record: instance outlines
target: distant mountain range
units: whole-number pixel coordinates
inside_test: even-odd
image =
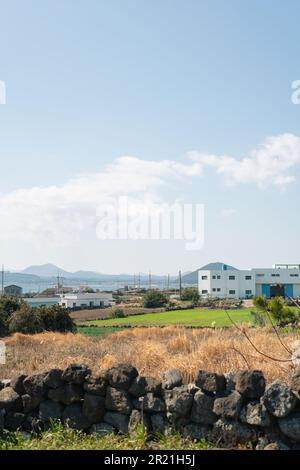
[[[51,282],[59,275],[60,277],[75,283],[79,281],[94,281],[99,282],[104,281],[108,282],[110,281],[114,282],[122,281],[130,283],[134,282],[138,283],[138,276],[136,275],[126,273],[120,274],[108,274],[82,270],[74,272],[67,271],[53,264],[49,263],[47,264],[30,266],[19,272],[5,272],[5,285],[12,283],[35,283],[48,281]],[[219,262],[211,263],[191,272],[186,272],[182,274],[182,284],[198,285],[198,273],[199,269],[204,270],[214,269],[219,270],[227,269],[228,270],[234,270],[237,268]],[[152,283],[159,282],[165,282],[167,276],[151,274]],[[148,284],[149,273],[140,273],[140,280],[141,284]],[[178,276],[170,276],[170,282],[174,284],[179,282]]]
[[[28,267],[21,272],[24,275],[32,275],[37,276],[40,278],[51,278],[59,276],[66,279],[79,280],[99,280],[97,281],[105,280],[118,281],[122,280],[126,281],[130,281],[134,280],[134,275],[125,273],[121,274],[110,274],[100,273],[92,271],[86,271],[82,270],[74,272],[70,272],[63,269],[53,264],[49,264],[39,265],[33,265]],[[158,280],[163,280],[166,276],[162,276],[153,274],[151,277],[153,281]],[[149,274],[140,273],[140,279],[144,281],[149,278]],[[173,280],[177,277],[173,276],[172,278]],[[136,280],[137,282],[137,275]]]

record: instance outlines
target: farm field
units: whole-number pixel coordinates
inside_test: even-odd
[[[208,327],[212,326],[221,327],[231,326],[232,324],[227,315],[225,310],[199,309],[192,309],[190,310],[179,310],[157,313],[151,313],[147,314],[130,316],[125,318],[117,318],[82,322],[78,322],[78,326],[83,325],[97,327],[130,326],[166,326],[171,325],[203,327]],[[228,310],[229,314],[234,321],[238,323],[251,322],[251,309],[247,308],[235,310]]]
[[[33,335],[25,335],[17,333],[4,339],[7,350],[7,363],[0,368],[0,379],[11,378],[22,373],[29,375],[47,371],[51,368],[65,368],[72,363],[86,364],[95,372],[108,368],[119,363],[129,363],[135,366],[141,374],[146,374],[161,379],[164,371],[175,367],[180,369],[186,381],[194,380],[196,372],[201,369],[224,373],[246,368],[263,370],[268,380],[286,379],[290,376],[291,368],[290,356],[282,345],[271,327],[261,328],[242,326],[260,352],[276,357],[280,362],[271,360],[255,351],[242,332],[234,328],[211,328],[191,329],[179,326],[127,328],[108,335],[100,340],[80,334],[66,333],[41,333]],[[289,347],[300,338],[298,331],[284,333],[281,335],[283,342]]]

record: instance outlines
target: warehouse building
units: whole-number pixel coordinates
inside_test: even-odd
[[[240,270],[224,263],[211,263],[198,270],[198,286],[200,297],[207,297],[228,298],[243,299],[252,298],[258,295],[263,295],[267,298],[278,296],[297,298],[300,297],[300,265],[295,264],[291,265],[286,264],[276,265],[272,268],[244,270]]]

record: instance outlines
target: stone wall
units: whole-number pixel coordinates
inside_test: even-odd
[[[142,422],[149,433],[158,433],[167,434],[176,429],[185,437],[195,440],[205,439],[213,443],[217,447],[234,447],[238,445],[251,443],[255,449],[289,449],[300,448],[300,368],[295,370],[288,384],[278,380],[266,386],[263,372],[246,370],[224,375],[200,370],[194,383],[184,384],[179,370],[175,369],[166,372],[162,383],[155,378],[139,375],[135,367],[125,364],[120,364],[95,376],[85,365],[72,364],[64,370],[52,369],[45,373],[29,376],[21,375],[13,379],[0,382],[0,431],[4,436],[7,431],[14,431],[18,429],[30,433],[37,433],[48,428],[52,420],[60,420],[70,427],[102,435],[109,432],[131,433]]]

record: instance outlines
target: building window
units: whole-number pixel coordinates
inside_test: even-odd
[[[290,274],[290,277],[298,277],[298,274]]]
[[[264,277],[264,274],[262,273],[260,273],[255,276],[259,277]]]
[[[232,295],[233,295],[237,292],[234,290],[229,290],[229,294]]]
[[[245,280],[252,280],[252,276],[251,275],[247,275],[246,277],[245,275]]]
[[[280,277],[280,274],[274,273],[272,273],[271,276],[274,277]]]
[[[245,293],[247,295],[252,295],[252,290],[246,290]]]
[[[216,292],[216,288],[213,288],[212,291],[215,292]]]
[[[216,275],[214,275],[213,274],[212,279],[216,279]]]
[[[219,275],[217,275],[217,279],[221,279],[221,276]]]
[[[220,292],[222,290],[219,288],[217,288],[217,292]]]
[[[229,280],[235,280],[235,276],[234,275],[230,275],[229,278]]]
[[[207,274],[206,276],[205,274],[203,277],[202,275],[202,280],[207,280],[208,278]]]
[[[207,294],[209,292],[206,290],[202,290],[202,294]]]

